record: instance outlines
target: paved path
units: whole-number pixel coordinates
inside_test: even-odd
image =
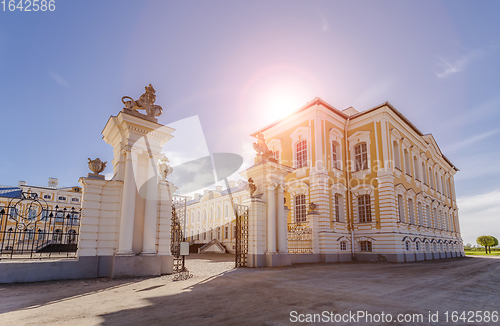
[[[324,311],[343,314],[359,311],[367,311],[372,314],[391,313],[395,319],[397,314],[412,313],[425,315],[425,323],[393,322],[389,325],[428,325],[428,313],[439,311],[440,322],[431,325],[453,325],[458,323],[443,323],[445,311],[500,310],[500,257],[475,257],[403,264],[373,263],[307,264],[283,268],[233,269],[234,261],[232,255],[192,255],[186,264],[195,274],[191,280],[174,282],[171,276],[114,280],[102,279],[0,285],[0,325],[208,325],[290,325],[291,311],[301,314],[320,314]],[[465,323],[471,325],[478,325],[482,323]],[[369,325],[363,321],[358,324]]]

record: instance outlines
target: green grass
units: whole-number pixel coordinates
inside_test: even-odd
[[[469,250],[465,250],[465,254],[468,255],[486,255],[485,251],[485,250],[480,251],[480,250],[471,251]],[[492,256],[496,256],[500,255],[500,251],[493,251],[492,249],[492,253],[487,255]]]

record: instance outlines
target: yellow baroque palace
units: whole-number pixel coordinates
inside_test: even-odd
[[[454,176],[458,169],[444,156],[432,135],[423,133],[388,102],[359,113],[352,107],[341,111],[319,98],[315,98],[286,118],[265,127],[252,134],[256,138],[261,132],[278,163],[294,168],[286,177],[285,196],[289,226],[296,224],[307,225],[310,204],[315,203],[318,214],[328,217],[321,227],[320,252],[337,253],[338,261],[359,260],[385,260],[397,262],[464,256],[455,193]],[[233,248],[234,217],[232,212],[226,213],[226,208],[230,203],[228,194],[219,189],[189,201],[188,209],[189,221],[187,235],[192,242],[206,243],[213,239],[219,240],[230,252]],[[231,192],[240,204],[249,191],[241,184]]]

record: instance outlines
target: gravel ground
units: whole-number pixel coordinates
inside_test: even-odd
[[[362,317],[357,324],[422,325],[453,325],[460,324],[451,321],[451,312],[456,311],[500,311],[500,257],[472,257],[403,264],[373,263],[308,264],[280,268],[234,269],[234,255],[201,255],[193,254],[185,264],[193,273],[193,278],[183,281],[174,281],[172,276],[124,279],[96,279],[0,285],[0,325],[217,325],[288,325],[300,313],[305,320],[308,314],[336,313],[346,314],[364,311],[373,314],[390,313],[394,319],[391,323],[368,323]],[[424,322],[396,322],[397,314],[423,314]],[[500,322],[480,323],[474,321],[461,323],[465,325],[499,325]],[[439,322],[430,323],[428,319],[429,311],[433,314],[439,313]],[[445,311],[449,311],[449,322],[445,323]],[[338,324],[356,324],[352,318],[350,323],[333,323]]]

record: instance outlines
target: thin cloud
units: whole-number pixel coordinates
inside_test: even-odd
[[[483,50],[474,50],[456,60],[452,62],[443,58],[437,58],[441,61],[438,64],[441,69],[436,75],[438,77],[443,79],[455,74],[461,72],[472,62],[479,59],[484,56],[486,52]]]
[[[322,28],[322,30],[326,32],[329,28],[329,23],[327,18],[322,13],[318,12],[321,18]]]
[[[500,129],[494,129],[471,137],[456,144],[448,148],[447,148],[446,152],[451,152],[462,149],[467,146],[469,146],[483,140],[488,138],[494,135],[500,131]]]
[[[484,194],[458,198],[457,202],[459,209],[459,213],[460,227],[464,244],[468,243],[475,244],[475,240],[482,235],[492,235],[498,237],[500,233],[492,234],[490,232],[499,232],[495,230],[500,230],[500,219],[498,218],[500,215],[500,189]]]
[[[69,89],[70,87],[70,86],[66,79],[65,79],[60,75],[52,71],[49,71],[49,75],[55,82],[64,87]]]

